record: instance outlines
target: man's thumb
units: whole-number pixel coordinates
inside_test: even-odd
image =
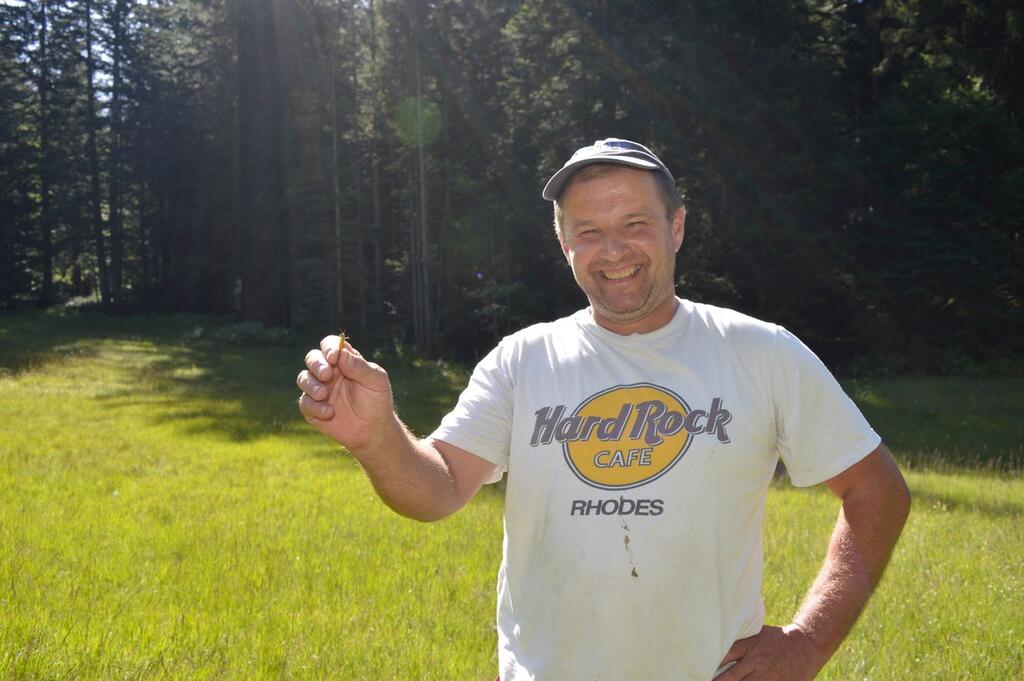
[[[342,350],[338,365],[346,377],[373,390],[384,391],[390,390],[390,382],[386,371],[376,363],[370,362],[347,347]]]

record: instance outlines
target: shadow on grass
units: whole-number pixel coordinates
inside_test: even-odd
[[[113,389],[99,398],[109,409],[150,404],[154,423],[175,423],[183,433],[220,434],[233,441],[250,441],[270,435],[308,437],[313,431],[302,418],[295,403],[300,393],[294,382],[308,348],[315,346],[319,339],[303,339],[289,347],[257,347],[232,345],[194,338],[193,329],[216,322],[196,315],[163,315],[111,318],[94,311],[50,311],[5,312],[0,318],[0,375],[18,376],[67,356],[77,360],[97,356],[112,344],[144,343],[145,353],[137,347],[126,353],[126,366],[138,372],[142,390],[131,386]],[[428,434],[456,399],[464,377],[443,363],[384,357],[378,361],[387,368],[392,379],[398,412],[414,432]]]
[[[1024,408],[1024,377],[996,378],[916,377],[858,380],[844,383],[854,400],[900,461],[911,466],[931,466],[1000,472],[1021,472],[1024,468],[1024,420],[1020,416]]]
[[[1024,518],[1024,504],[1008,501],[995,501],[973,497],[968,499],[952,494],[911,489],[915,510],[929,510],[967,512],[974,512],[993,517]]]
[[[57,360],[63,352],[78,356],[88,356],[89,351],[77,345],[83,340],[137,340],[158,339],[165,340],[184,324],[189,317],[173,315],[129,317],[108,317],[96,311],[58,308],[52,308],[45,310],[21,310],[0,312],[0,376],[17,376]]]

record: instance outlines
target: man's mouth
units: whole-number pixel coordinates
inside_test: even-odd
[[[620,280],[628,278],[634,275],[641,269],[641,265],[635,265],[615,270],[602,270],[601,275],[605,278],[611,280]]]

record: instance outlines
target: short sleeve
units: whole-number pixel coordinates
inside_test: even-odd
[[[442,441],[465,450],[500,467],[501,471],[489,482],[495,482],[500,479],[502,471],[508,470],[512,421],[512,374],[509,360],[510,350],[506,339],[477,364],[467,385],[453,410],[446,415],[437,429],[430,435],[431,439]]]
[[[772,385],[779,452],[794,485],[802,487],[818,484],[837,475],[859,461],[879,446],[881,439],[832,375],[816,355],[791,333],[780,327],[777,334],[772,369]]]

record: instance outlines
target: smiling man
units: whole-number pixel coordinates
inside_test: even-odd
[[[594,319],[605,328],[623,335],[652,331],[668,323],[674,315],[677,304],[674,295],[674,261],[683,240],[685,212],[679,202],[671,200],[662,180],[647,171],[608,163],[583,168],[570,176],[556,204],[556,228],[563,251],[569,262],[577,282],[589,299]],[[544,195],[550,196],[562,178],[555,177]]]
[[[675,297],[674,259],[684,240],[685,212],[670,171],[648,148],[629,140],[605,139],[581,149],[548,181],[542,196],[554,202],[556,236],[590,307],[567,318],[530,327],[504,339],[476,368],[457,405],[428,438],[417,439],[396,418],[387,373],[332,335],[306,356],[307,369],[299,374],[300,408],[309,423],[353,452],[381,496],[396,512],[423,520],[439,519],[461,508],[481,487],[507,473],[504,552],[497,585],[499,670],[502,681],[565,679],[724,681],[812,680],[840,644],[880,578],[909,511],[909,494],[900,472],[878,436],[815,355],[783,328],[731,311]],[[766,493],[780,456],[797,486],[824,484],[842,501],[839,516],[821,570],[791,624],[766,626],[762,597],[762,530]]]

